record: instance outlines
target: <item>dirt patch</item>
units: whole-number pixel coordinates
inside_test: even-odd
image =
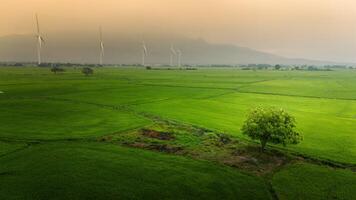
[[[254,172],[261,175],[266,174],[272,172],[276,169],[285,165],[290,162],[292,159],[280,152],[271,150],[272,151],[261,152],[258,147],[248,147],[236,150],[229,156],[225,157],[222,161],[224,164],[246,170]]]
[[[267,175],[276,171],[290,162],[296,160],[297,156],[292,156],[281,151],[268,148],[265,152],[261,152],[259,144],[252,144],[225,133],[221,133],[210,131],[206,129],[201,129],[191,126],[183,125],[167,122],[162,123],[143,128],[109,136],[103,136],[98,141],[115,143],[131,147],[165,153],[186,156],[197,159],[208,160],[233,167],[262,176]]]
[[[145,143],[123,143],[126,145],[137,148],[142,148],[143,149],[147,147],[148,145]]]
[[[159,151],[161,152],[172,153],[176,153],[183,150],[183,148],[178,146],[173,146],[165,144],[152,144],[148,146],[148,149],[153,150]]]
[[[175,146],[164,144],[154,144],[138,143],[134,143],[129,145],[130,146],[137,148],[147,149],[149,150],[162,152],[169,153],[177,153],[183,151],[183,148],[179,146]]]
[[[171,140],[175,139],[174,135],[172,133],[168,132],[162,132],[154,130],[148,129],[142,129],[141,131],[143,136],[157,139],[162,140]]]
[[[218,138],[219,136],[219,141],[224,145],[228,144],[232,142],[231,137],[225,134],[217,134]]]

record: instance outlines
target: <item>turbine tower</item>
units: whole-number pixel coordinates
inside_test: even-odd
[[[102,67],[103,64],[104,52],[104,46],[102,34],[102,29],[100,26],[99,30],[100,48],[99,63]]]
[[[145,41],[142,41],[142,65],[145,66],[145,61],[147,55],[148,57],[148,51],[146,46]]]
[[[176,50],[177,53],[178,67],[181,67],[181,63],[182,51],[179,49]]]
[[[41,65],[41,60],[42,44],[45,42],[44,39],[41,34],[40,29],[38,17],[37,12],[35,15],[37,30],[37,36],[36,34],[37,42],[37,53],[38,61],[38,65]]]
[[[170,66],[173,66],[174,62],[173,64],[174,60],[174,56],[178,55],[177,54],[176,50],[175,50],[173,45],[171,45],[170,52]]]

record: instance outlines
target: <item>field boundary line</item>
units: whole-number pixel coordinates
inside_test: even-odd
[[[356,101],[356,98],[345,98],[325,97],[318,96],[304,95],[297,95],[281,93],[265,92],[244,91],[239,90],[244,87],[237,88],[233,88],[215,87],[205,87],[193,86],[173,85],[167,85],[147,84],[138,84],[138,83],[134,85],[138,85],[148,86],[159,87],[169,87],[184,88],[201,89],[228,90],[235,91],[233,92],[244,94],[251,94],[270,95],[278,96],[295,97],[305,98],[318,99],[326,99],[333,100],[352,101]]]
[[[217,87],[208,87],[196,86],[192,86],[176,85],[166,85],[168,84],[162,85],[153,84],[143,83],[135,83],[135,85],[149,86],[158,87],[170,87],[183,88],[200,89],[207,89],[224,90],[237,90],[234,88]]]
[[[0,159],[9,155],[22,151],[27,149],[31,147],[33,145],[29,143],[26,143],[25,146],[24,146],[20,148],[18,148],[14,150],[1,155],[0,154]]]
[[[304,98],[319,99],[335,100],[346,101],[356,101],[356,98],[342,98],[324,97],[316,96],[300,95],[286,94],[278,93],[262,92],[244,91],[236,90],[236,93],[247,94],[253,94],[266,95],[277,96],[294,97]]]

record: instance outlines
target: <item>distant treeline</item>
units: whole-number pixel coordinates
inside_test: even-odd
[[[332,71],[338,69],[356,69],[356,67],[343,65],[328,65],[322,66],[302,65],[281,65],[257,64],[247,64],[249,65],[244,65],[238,66],[243,70],[292,70],[311,71]]]
[[[284,65],[258,64],[236,65],[217,65],[219,64],[211,65],[185,65],[179,68],[174,66],[160,65],[148,66],[144,66],[140,64],[105,64],[106,67],[144,67],[149,70],[160,70],[164,69],[167,70],[195,70],[199,67],[212,67],[217,68],[215,67],[227,68],[229,67],[234,68],[238,68],[244,70],[291,70],[314,71],[330,71],[338,69],[356,69],[356,66],[340,65],[326,65],[322,66],[304,65]],[[27,66],[51,67],[102,67],[98,64],[91,64],[69,63],[42,63],[40,66],[35,63],[30,63],[8,62],[0,62],[0,66],[20,67]]]
[[[69,63],[43,63],[39,65],[35,63],[0,63],[0,66],[10,66],[17,67],[30,66],[47,67],[101,67],[101,65],[97,64],[87,64]],[[115,65],[108,64],[104,66],[122,66],[120,65]],[[130,66],[132,66],[131,64]]]
[[[146,66],[146,69],[149,70],[197,70],[197,68],[195,67],[156,67]]]

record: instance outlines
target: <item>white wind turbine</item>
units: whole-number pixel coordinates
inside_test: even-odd
[[[102,29],[100,26],[99,30],[100,48],[99,63],[102,67],[103,64],[104,54],[104,44],[102,34]]]
[[[171,45],[170,52],[170,66],[173,66],[173,61],[174,63],[173,59],[174,61],[174,56],[178,55],[177,54],[176,50],[175,50],[173,45]]]
[[[181,67],[181,63],[182,51],[179,49],[177,49],[176,52],[177,53],[178,67]]]
[[[146,46],[145,41],[142,41],[142,65],[145,66],[146,55],[147,57],[148,55],[148,50]]]
[[[37,51],[38,61],[38,65],[41,65],[41,60],[42,44],[45,42],[44,39],[41,34],[40,29],[38,17],[37,12],[35,15],[36,20],[37,32],[36,39],[37,37]]]

